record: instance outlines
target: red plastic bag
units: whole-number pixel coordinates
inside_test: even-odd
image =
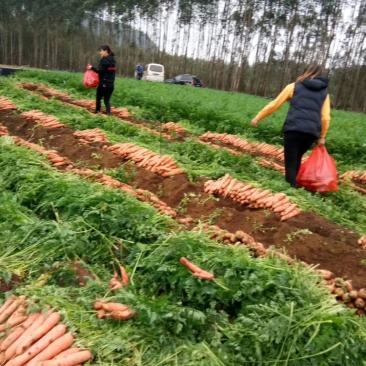
[[[92,70],[86,70],[85,74],[84,72],[84,77],[83,82],[84,86],[88,88],[94,88],[98,86],[99,82],[99,75]]]
[[[337,179],[337,171],[335,161],[328,153],[325,146],[316,145],[308,158],[301,166],[296,179],[297,185],[310,191],[324,193],[336,191],[338,190]]]

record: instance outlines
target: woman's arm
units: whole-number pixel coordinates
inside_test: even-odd
[[[278,95],[276,99],[271,102],[260,111],[257,115],[252,121],[252,126],[257,126],[258,122],[274,112],[281,107],[284,102],[290,99],[293,95],[295,84],[296,83],[292,83],[288,85],[287,85],[283,91]]]
[[[329,128],[330,120],[330,99],[329,94],[328,94],[323,104],[321,112],[321,117],[322,127],[320,137],[323,138],[325,137]]]

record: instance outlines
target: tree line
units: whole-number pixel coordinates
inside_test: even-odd
[[[97,63],[97,47],[102,44],[109,44],[116,54],[118,61],[118,75],[132,77],[137,61],[143,64],[155,62],[164,64],[167,78],[181,73],[192,73],[201,77],[207,87],[271,97],[275,96],[287,83],[292,82],[307,64],[315,62],[322,64],[331,80],[330,87],[333,108],[366,112],[366,3],[362,0],[146,0],[87,1],[61,0],[2,0],[0,8],[0,63],[62,70],[83,71],[88,62]]]

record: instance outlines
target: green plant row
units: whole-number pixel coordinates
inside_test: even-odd
[[[39,306],[49,305],[62,312],[65,323],[76,333],[79,344],[93,350],[93,363],[103,365],[136,365],[155,366],[196,365],[200,366],[244,364],[257,365],[346,365],[361,364],[366,356],[364,346],[366,333],[365,320],[354,316],[350,310],[338,304],[325,288],[318,285],[318,279],[309,268],[301,266],[289,266],[275,257],[252,258],[246,248],[225,246],[212,242],[201,232],[174,233],[172,223],[142,203],[129,198],[122,192],[108,190],[97,184],[55,171],[36,153],[14,145],[11,139],[2,137],[0,141],[0,217],[1,279],[14,273],[22,277],[14,291],[37,301]],[[129,305],[138,311],[138,317],[125,322],[97,319],[92,308],[94,301],[100,297]],[[113,293],[108,289],[114,258],[124,263],[130,275],[130,283],[126,288]],[[215,274],[216,281],[205,281],[195,278],[178,261],[184,255],[196,264]],[[78,258],[91,275],[85,287],[79,288],[68,264]],[[146,228],[144,221],[150,221]]]
[[[260,124],[258,129],[250,128],[250,120],[270,101],[267,99],[240,93],[227,92],[208,89],[192,88],[156,83],[142,82],[131,79],[117,79],[115,92],[113,96],[113,103],[117,106],[133,107],[140,117],[152,120],[165,122],[186,120],[196,129],[203,131],[212,131],[243,135],[250,139],[271,143],[281,143],[280,132],[288,107],[284,106],[278,111]],[[333,110],[331,114],[332,121],[327,138],[327,147],[329,151],[340,165],[351,166],[365,169],[366,160],[365,147],[366,142],[365,133],[366,115],[358,113]],[[82,83],[82,74],[77,73],[59,72],[29,71],[17,76],[18,78],[48,84],[56,88],[66,91],[77,98],[86,98],[94,99],[95,91],[86,89]]]

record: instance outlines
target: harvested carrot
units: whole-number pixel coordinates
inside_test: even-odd
[[[192,271],[194,276],[199,278],[212,280],[214,279],[214,275],[204,270],[190,262],[187,258],[183,257],[180,258],[180,263],[190,270],[191,271]]]
[[[37,341],[46,334],[59,323],[60,319],[61,318],[59,313],[55,312],[56,313],[52,313],[47,317],[42,325],[33,331],[32,335],[26,340],[25,340],[17,347],[16,352],[17,355],[21,354],[31,346],[31,344]]]
[[[123,286],[126,286],[127,285],[129,281],[129,277],[127,272],[125,268],[120,264],[119,265],[119,266],[121,274],[122,282]]]
[[[186,267],[191,271],[194,272],[199,272],[203,270],[199,267],[195,265],[186,258],[185,257],[181,257],[180,259],[180,263]]]
[[[53,360],[43,361],[36,364],[36,366],[75,366],[79,364],[81,364],[88,361],[92,356],[91,352],[87,350],[83,350],[85,351],[81,351],[64,356]]]
[[[5,356],[6,360],[9,360],[16,355],[16,351],[18,346],[23,343],[24,339],[25,340],[32,335],[33,331],[43,324],[43,323],[45,319],[43,315],[39,313],[36,313],[36,315],[32,322],[29,326],[21,335],[16,341],[9,346],[5,352]]]
[[[40,339],[35,343],[25,352],[17,356],[10,361],[5,365],[9,366],[21,366],[23,365],[43,351],[46,347],[66,333],[66,326],[63,324],[58,324],[47,333]],[[41,327],[44,325],[43,323]]]
[[[71,333],[65,333],[65,334],[56,339],[45,348],[28,362],[26,366],[35,366],[39,362],[49,360],[56,358],[60,355],[61,357],[70,354],[74,353],[79,351],[79,348],[70,348],[74,341],[74,339]],[[63,353],[63,355],[59,354]]]
[[[57,354],[53,359],[55,359],[71,354],[81,351],[81,349],[77,347],[71,347],[73,348],[68,348],[65,350]]]
[[[13,303],[17,297],[15,295],[11,295],[3,304],[0,309],[0,316],[11,304],[12,303]]]
[[[20,326],[15,328],[14,328],[4,340],[2,341],[1,346],[1,352],[3,352],[5,351],[23,334],[26,329],[25,327]]]
[[[301,210],[297,208],[296,209],[292,211],[286,215],[285,215],[281,217],[281,221],[283,221],[288,220],[288,219],[297,215],[302,212],[301,211]]]
[[[193,273],[193,277],[194,276],[201,279],[208,280],[212,280],[214,279],[214,275],[211,273],[204,271],[200,271],[202,272],[197,272]]]
[[[20,296],[12,302],[1,314],[0,317],[0,323],[4,321],[10,317],[17,309],[20,305],[25,299],[25,296]]]
[[[28,317],[25,315],[23,316],[19,316],[12,319],[9,318],[8,321],[4,324],[0,325],[0,332],[2,332],[6,330],[7,329],[12,328],[24,322]]]
[[[124,311],[130,308],[126,305],[118,303],[107,302],[102,300],[97,300],[94,304],[94,309],[97,310],[102,309],[109,312],[116,311]]]
[[[105,317],[111,317],[117,320],[126,320],[130,319],[136,315],[137,313],[137,312],[132,310],[132,309],[129,308],[123,311],[114,311],[105,314]]]

